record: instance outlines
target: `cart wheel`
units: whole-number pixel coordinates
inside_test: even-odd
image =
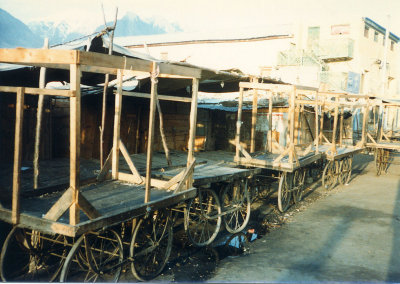
[[[204,246],[210,244],[216,237],[219,231],[221,224],[221,206],[218,197],[214,191],[210,189],[200,189],[198,195],[199,196],[189,201],[187,212],[185,216],[185,221],[188,237],[195,246]]]
[[[340,168],[339,181],[341,185],[348,185],[349,182],[351,177],[352,167],[352,158],[350,157],[345,157],[341,162]]]
[[[224,221],[226,229],[231,233],[235,233],[239,232],[245,228],[250,218],[251,207],[250,196],[247,184],[247,180],[237,180],[233,182],[228,184],[224,189],[222,196],[223,211],[228,213],[224,215]]]
[[[324,188],[328,190],[332,189],[337,183],[338,181],[338,174],[339,168],[338,161],[328,161],[328,162],[325,167],[323,173],[322,181],[323,185]]]
[[[283,172],[280,178],[279,184],[278,195],[278,208],[280,212],[285,212],[288,208],[290,204],[291,198],[291,181],[290,174],[286,172]]]
[[[131,269],[133,274],[138,280],[143,281],[151,280],[160,274],[164,268],[167,262],[171,252],[173,237],[173,231],[171,219],[171,211],[167,210],[160,210],[155,212],[147,218],[142,218],[138,223],[135,229],[130,245]]]
[[[292,188],[294,202],[296,203],[301,201],[303,196],[304,190],[304,183],[306,172],[306,170],[304,169],[298,169],[293,173],[293,177]]]
[[[32,231],[14,227],[8,235],[5,241],[2,249],[0,258],[1,278],[4,281],[16,281],[20,282],[24,281],[35,282],[41,281],[46,282],[54,281],[58,275],[64,262],[65,256],[67,252],[66,240],[65,236],[59,235],[52,236],[41,233],[37,231]]]
[[[104,230],[106,231],[90,232],[80,236],[73,246],[66,259],[61,272],[60,282],[94,282],[98,281],[103,282],[117,282],[121,273],[123,258],[123,245],[120,237],[114,230]]]

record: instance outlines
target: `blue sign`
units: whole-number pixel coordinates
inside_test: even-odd
[[[347,86],[347,92],[355,94],[358,94],[360,90],[360,81],[361,77],[359,73],[355,73],[350,71],[349,73],[348,71]]]

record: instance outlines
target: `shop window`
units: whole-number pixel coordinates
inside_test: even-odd
[[[378,42],[378,37],[379,35],[377,31],[375,31],[374,34],[374,41],[377,42]]]
[[[390,50],[393,51],[394,51],[394,41],[391,41],[390,46]]]

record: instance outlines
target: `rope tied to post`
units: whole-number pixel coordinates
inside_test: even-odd
[[[160,73],[160,70],[159,65],[156,65],[155,72],[150,72],[150,76],[152,83],[157,84],[158,82],[157,76],[158,77]]]

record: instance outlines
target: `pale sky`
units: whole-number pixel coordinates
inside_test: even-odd
[[[169,0],[43,0],[0,0],[0,7],[26,23],[38,20],[65,20],[73,26],[81,25],[83,30],[90,30],[99,25],[103,24],[103,18],[101,4],[103,3],[107,20],[110,21],[114,18],[116,6],[119,10],[119,18],[129,11],[133,12],[144,18],[153,18],[177,23],[185,31],[205,31],[215,29],[235,28],[290,23],[300,20],[315,19],[323,19],[327,17],[342,17],[349,16],[360,17],[367,16],[382,26],[387,27],[388,15],[390,15],[390,31],[400,37],[400,18],[398,14],[400,10],[400,0]]]

